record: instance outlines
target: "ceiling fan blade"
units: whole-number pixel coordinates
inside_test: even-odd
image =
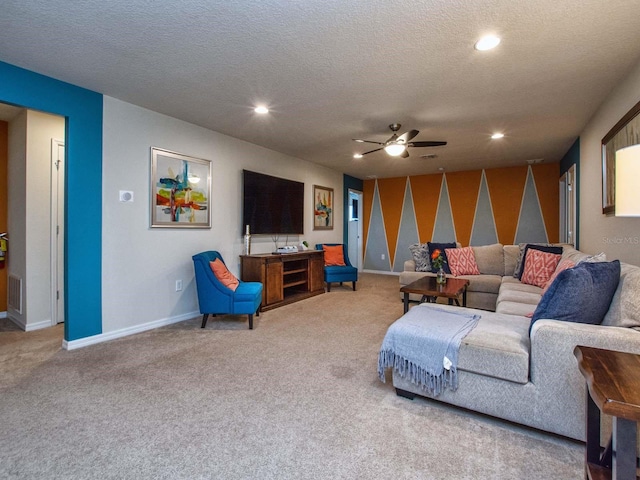
[[[442,146],[447,145],[447,141],[420,141],[416,142],[412,142],[408,143],[409,148],[410,147],[427,147]]]
[[[408,151],[409,150],[405,149],[400,156],[400,157],[404,158],[408,158],[410,156]]]
[[[363,156],[368,154],[382,150],[384,149],[382,148],[377,148],[379,149],[375,149],[361,154],[363,155]]]
[[[373,141],[358,139],[351,139],[354,141],[360,143],[370,143],[380,145],[384,145],[384,143],[382,142]]]
[[[416,136],[418,135],[419,131],[417,130],[413,130],[406,132],[400,136],[397,140],[402,143],[407,143]]]

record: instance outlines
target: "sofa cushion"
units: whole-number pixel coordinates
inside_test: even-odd
[[[552,244],[525,244],[520,264],[516,267],[516,271],[514,273],[514,277],[521,279],[523,273],[526,265],[527,255],[528,251],[532,249],[539,251],[556,254],[561,256],[563,252],[563,247],[551,245]]]
[[[463,248],[457,248],[445,249],[447,259],[451,272],[454,276],[467,275],[481,275],[476,262],[473,249],[470,247],[465,247]]]
[[[495,294],[497,295],[500,289],[501,281],[502,277],[495,275],[463,275],[457,278],[470,280],[470,282],[467,288],[467,292],[481,292]]]
[[[465,313],[474,313],[481,316],[478,324],[462,341],[459,354],[458,369],[466,371],[519,383],[526,384],[529,378],[529,360],[530,340],[528,334],[529,318],[473,309],[464,309]],[[439,308],[446,308],[459,309],[460,307],[439,304]]]
[[[503,302],[511,302],[524,304],[529,306],[529,313],[533,312],[541,299],[542,295],[538,287],[538,292],[530,292],[514,290],[501,289],[497,300],[497,305]]]
[[[474,255],[480,274],[500,275],[500,276],[504,275],[504,249],[502,244],[497,243],[497,244],[482,246],[476,246],[470,247],[473,249]]]
[[[518,280],[510,276],[502,277],[502,283],[500,291],[515,291],[535,293],[542,295],[542,289],[534,285],[530,285],[524,284]]]
[[[509,315],[526,316],[530,319],[535,311],[536,306],[534,305],[524,303],[509,301],[502,301],[497,304],[496,311],[498,313]]]
[[[611,301],[618,286],[621,270],[619,261],[591,263],[584,262],[575,267],[561,272],[543,296],[535,311],[531,322],[531,326],[539,319],[552,319],[573,322],[595,324],[601,324],[610,306]]]
[[[504,255],[504,276],[513,276],[514,274],[520,252],[519,245],[504,245],[503,251]]]
[[[522,283],[538,286],[542,288],[550,278],[554,272],[561,258],[561,254],[548,253],[543,251],[539,251],[533,248],[529,248],[525,255],[524,267],[521,278]]]
[[[457,246],[455,242],[449,243],[440,243],[428,242],[428,245],[430,258],[432,257],[433,253],[436,249],[440,251],[445,261],[442,267],[445,273],[452,274],[449,266],[445,250],[448,248],[456,248]],[[432,273],[436,273],[437,269],[432,265],[432,270],[431,268]]]
[[[412,255],[416,272],[430,272],[431,268],[429,252],[428,243],[419,244],[421,243],[416,243],[409,246],[409,249]]]
[[[621,272],[619,284],[614,295],[609,309],[602,323],[602,325],[634,328],[640,330],[640,302],[637,301],[640,296],[640,267],[635,266],[623,263],[621,266]]]

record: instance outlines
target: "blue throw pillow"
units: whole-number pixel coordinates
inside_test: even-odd
[[[435,249],[439,249],[443,258],[444,258],[445,262],[442,267],[445,273],[451,274],[451,272],[446,255],[445,249],[450,248],[456,248],[457,246],[455,242],[449,243],[436,243],[428,242],[429,256],[431,260],[431,255]],[[431,268],[431,272],[436,274],[439,269],[435,268],[432,263]]]
[[[520,270],[515,273],[514,277],[518,278],[520,281],[525,268],[526,262],[526,256],[529,249],[533,249],[544,252],[549,253],[562,255],[563,251],[563,246],[540,245],[532,244],[527,244],[523,250],[523,254],[522,261],[520,266]]]
[[[620,278],[620,262],[616,260],[611,262],[589,263],[585,262],[561,272],[556,278],[542,297],[533,315],[529,331],[538,319],[552,319],[579,323],[600,324],[608,310]]]

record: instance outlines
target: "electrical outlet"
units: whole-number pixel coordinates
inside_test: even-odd
[[[381,254],[381,260],[385,260],[385,254]]]
[[[183,285],[182,280],[176,280],[175,287],[175,291],[177,292],[182,291],[183,287]]]

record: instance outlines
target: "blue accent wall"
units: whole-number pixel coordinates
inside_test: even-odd
[[[580,213],[580,139],[579,136],[570,148],[560,161],[560,177],[569,170],[570,167],[575,164],[576,168],[575,181],[574,185],[576,189],[576,221],[575,244],[575,248],[579,249]]]
[[[65,245],[65,323],[64,330],[65,340],[70,341],[102,333],[101,277],[102,165],[103,96],[98,93],[47,77],[0,61],[0,101],[14,105],[64,116],[66,120],[65,148],[66,152]]]
[[[344,174],[343,175],[343,243],[348,246],[348,217],[349,193],[349,189],[360,191],[363,192],[363,180]],[[362,209],[362,205],[359,207]]]

